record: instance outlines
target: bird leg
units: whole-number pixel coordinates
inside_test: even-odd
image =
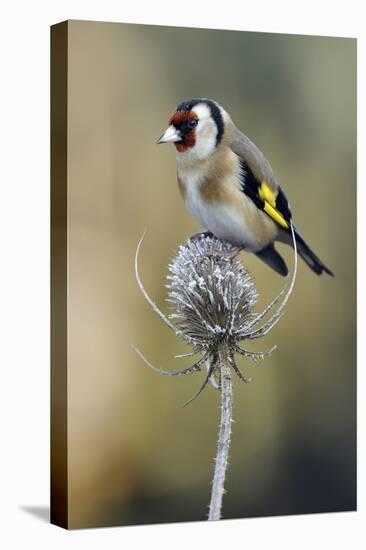
[[[208,231],[204,232],[202,232],[196,233],[191,236],[189,240],[193,242],[205,238],[213,238],[214,236],[212,232]]]

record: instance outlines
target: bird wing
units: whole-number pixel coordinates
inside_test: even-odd
[[[275,180],[271,167],[261,151],[245,135],[240,133],[239,139],[234,140],[231,145],[231,149],[238,155],[240,164],[241,174],[241,189],[245,195],[249,197],[256,205],[260,209],[273,219],[277,224],[283,228],[288,230],[292,216],[288,201],[283,191],[279,185]]]

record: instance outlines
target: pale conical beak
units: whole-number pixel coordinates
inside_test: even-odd
[[[167,129],[160,137],[157,141],[156,143],[158,144],[172,142],[172,143],[177,142],[182,140],[182,137],[180,131],[175,128],[173,124],[167,128]]]

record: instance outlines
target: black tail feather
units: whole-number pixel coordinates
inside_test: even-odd
[[[334,276],[333,272],[328,268],[325,265],[316,255],[310,248],[295,227],[294,228],[298,253],[301,257],[306,263],[314,272],[320,275],[325,272],[331,276]]]
[[[257,257],[263,261],[278,273],[283,276],[287,276],[288,272],[288,269],[286,264],[282,257],[275,248],[273,244],[267,245],[267,247],[256,253]]]

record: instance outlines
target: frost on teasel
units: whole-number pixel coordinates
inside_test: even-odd
[[[293,288],[296,276],[297,260],[295,251],[295,266],[292,279],[286,293],[286,287],[259,315],[253,312],[257,301],[257,292],[249,274],[238,258],[239,249],[215,237],[203,235],[189,239],[185,245],[180,247],[177,254],[170,263],[167,286],[168,292],[167,300],[170,306],[171,312],[168,316],[164,315],[147,293],[140,279],[138,268],[138,257],[143,237],[138,244],[135,260],[135,272],[140,289],[151,306],[164,322],[181,338],[193,348],[191,352],[177,357],[185,357],[199,354],[199,358],[192,366],[178,371],[165,371],[152,365],[139,350],[135,348],[140,357],[152,368],[161,374],[173,376],[183,375],[207,369],[207,373],[202,385],[195,397],[203,390],[209,379],[215,388],[220,389],[219,353],[224,350],[227,355],[229,364],[243,382],[251,381],[242,374],[236,362],[236,353],[257,361],[272,353],[276,346],[266,351],[254,351],[243,347],[242,342],[249,343],[266,335],[280,319]]]

